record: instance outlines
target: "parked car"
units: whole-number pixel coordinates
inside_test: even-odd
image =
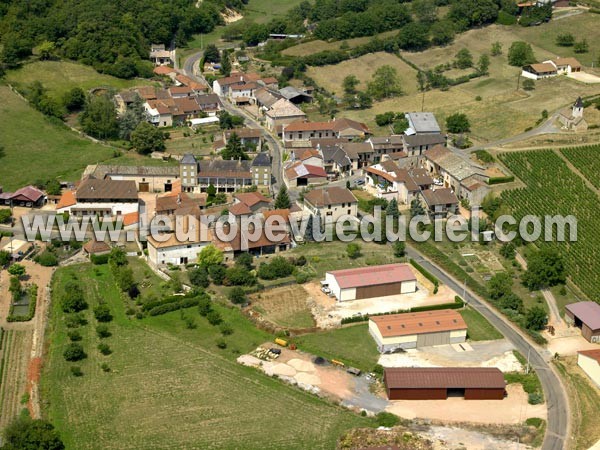
[[[279,355],[281,354],[281,349],[275,348],[270,348],[269,351],[274,354]]]
[[[362,370],[353,367],[349,367],[346,371],[346,372],[355,376],[360,376],[362,372],[360,371]]]
[[[322,292],[329,295],[331,292],[330,288],[326,286],[323,286],[321,289]]]
[[[365,181],[363,179],[360,179],[356,180],[354,184],[357,186],[360,186],[365,184]]]

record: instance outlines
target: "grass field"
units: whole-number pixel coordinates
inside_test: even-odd
[[[577,365],[576,356],[560,359],[562,360],[556,362],[556,366],[567,385],[571,404],[571,410],[573,417],[571,435],[573,438],[574,448],[578,450],[584,450],[589,448],[595,444],[600,438],[600,417],[597,413],[600,408],[600,392],[592,383],[584,372]]]
[[[299,349],[312,354],[324,357],[328,359],[335,359],[343,362],[348,365],[356,367],[364,371],[371,371],[379,357],[375,342],[369,333],[368,328],[368,324],[358,324],[330,331],[320,332],[299,337],[294,340]]]
[[[342,83],[344,78],[348,75],[354,75],[362,82],[358,87],[359,90],[365,90],[368,82],[372,80],[373,73],[380,67],[384,65],[390,65],[396,69],[401,80],[403,89],[406,94],[413,94],[417,93],[416,71],[400,59],[396,55],[384,52],[377,52],[364,55],[358,58],[342,62],[334,66],[310,67],[307,71],[307,75],[314,79],[318,85],[339,96],[343,95]]]
[[[6,86],[0,86],[0,119],[0,144],[5,148],[5,156],[0,158],[0,181],[5,190],[15,189],[40,179],[58,178],[62,180],[73,180],[78,179],[86,165],[100,162],[110,159],[114,153],[112,148],[96,144],[79,137],[65,127],[51,122],[40,113],[34,110]]]
[[[183,129],[177,129],[170,131],[170,138],[165,143],[167,152],[174,154],[180,154],[192,152],[196,155],[201,155],[206,156],[210,155],[213,150],[211,136],[215,139],[221,138],[221,131],[216,127],[209,127],[202,133],[196,134],[190,129],[184,129],[192,134],[187,137],[183,136]]]
[[[49,91],[49,95],[58,98],[73,87],[79,87],[85,90],[100,87],[110,87],[118,90],[138,86],[151,85],[151,81],[140,79],[126,80],[99,73],[89,66],[67,61],[40,61],[26,64],[21,68],[7,72],[6,80],[16,87],[25,87],[35,81],[40,81]]]
[[[45,414],[58,428],[68,449],[180,448],[333,449],[337,437],[350,428],[371,425],[370,421],[234,362],[238,354],[249,351],[272,337],[256,329],[235,309],[214,306],[235,330],[232,336],[226,336],[227,350],[220,350],[214,344],[221,334],[199,315],[196,308],[185,310],[184,316],[193,316],[198,328],[187,329],[179,311],[138,321],[125,316],[123,304],[107,266],[82,265],[58,269],[54,281],[54,292],[59,292],[63,283],[76,274],[86,292],[91,308],[103,298],[111,308],[115,320],[108,325],[113,336],[105,340],[114,352],[109,356],[103,356],[95,349],[99,341],[94,331],[95,321],[90,310],[85,311],[89,324],[80,328],[88,358],[78,364],[84,373],[83,377],[74,377],[69,373],[71,364],[64,361],[62,353],[68,341],[65,326],[58,302],[54,302],[48,338],[48,356],[42,377],[42,388]],[[105,373],[99,367],[102,362],[110,364],[111,372]]]
[[[347,45],[347,48],[354,48],[367,43],[376,37],[382,39],[393,36],[399,32],[396,30],[392,30],[375,35],[349,39],[342,41],[336,41],[328,42],[321,40],[315,40],[298,44],[283,51],[282,54],[290,56],[305,56],[324,51],[338,50],[342,44]]]
[[[316,272],[316,279],[322,279],[326,271],[336,270],[355,267],[363,267],[369,265],[376,265],[399,262],[398,258],[394,258],[392,250],[390,246],[364,242],[360,242],[361,250],[361,256],[355,259],[351,259],[347,256],[346,251],[347,243],[341,242],[330,242],[325,245],[318,243],[306,243],[295,248],[289,253],[296,258],[303,255],[307,258],[308,263]]]
[[[308,294],[301,285],[296,285],[292,285],[266,290],[251,296],[253,309],[260,313],[266,319],[274,323],[283,327],[296,328],[308,328],[314,326],[314,322],[311,312],[307,305]]]
[[[503,335],[494,327],[476,310],[470,307],[467,307],[459,311],[466,323],[468,328],[468,338],[473,341],[484,341],[489,340],[502,339]]]

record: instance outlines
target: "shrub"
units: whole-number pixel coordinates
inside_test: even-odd
[[[227,323],[222,323],[219,325],[219,329],[221,333],[225,336],[233,334],[234,330],[231,325],[230,325]]]
[[[87,357],[80,343],[70,343],[66,348],[63,354],[65,360],[70,361],[78,361],[83,359]]]
[[[100,366],[103,372],[110,372],[111,370],[109,366],[106,362],[105,362],[100,365]]]
[[[293,273],[294,269],[294,265],[281,256],[277,256],[268,263],[261,264],[258,270],[258,277],[262,279],[271,280],[279,278],[283,278],[289,276]]]
[[[193,285],[198,287],[207,288],[210,284],[208,272],[206,268],[202,267],[198,267],[198,268],[190,270],[188,274],[190,281]]]
[[[91,262],[95,265],[102,265],[107,264],[109,259],[109,255],[107,254],[98,255],[92,254],[90,257]]]
[[[82,339],[82,337],[79,331],[77,330],[72,330],[67,333],[70,340],[73,342],[81,341]]]
[[[99,338],[103,339],[111,336],[111,332],[109,330],[108,326],[104,324],[101,324],[96,327],[96,332]]]
[[[398,424],[399,422],[399,418],[395,415],[391,413],[385,412],[380,412],[375,416],[378,426],[387,427],[392,427]]]
[[[77,282],[73,281],[68,281],[70,282],[65,283],[63,293],[61,297],[61,306],[63,311],[68,313],[71,312],[78,312],[83,310],[87,308],[87,303],[84,298],[83,290]]]
[[[101,304],[94,308],[94,315],[96,319],[100,322],[108,322],[112,321],[113,317],[107,304]]]
[[[208,313],[212,311],[212,303],[210,299],[211,298],[205,297],[199,301],[198,308],[200,315],[205,316],[207,316]]]
[[[359,244],[354,242],[347,244],[346,250],[348,257],[352,259],[355,259],[361,256],[361,248]]]
[[[211,310],[213,311],[208,312],[206,316],[207,319],[210,324],[214,326],[218,325],[222,323],[222,319],[221,314],[217,311]]]
[[[208,270],[208,271],[213,282],[217,285],[222,285],[226,275],[226,268],[222,265],[218,264],[220,265],[211,265]]]
[[[80,326],[83,326],[87,324],[87,321],[83,315],[79,314],[71,314],[65,317],[65,323],[68,328],[76,328]]]
[[[57,266],[58,264],[58,259],[55,254],[47,250],[35,257],[34,261],[41,265],[47,267]]]
[[[532,405],[535,405],[543,403],[543,397],[539,392],[536,392],[528,394],[528,403]]]
[[[251,286],[256,284],[256,278],[246,267],[242,266],[229,267],[231,268],[226,269],[225,284],[229,285],[240,286]]]
[[[246,302],[247,298],[244,290],[240,287],[236,286],[229,291],[228,297],[231,302],[235,304],[242,304]]]
[[[219,349],[225,349],[227,348],[227,344],[225,340],[221,338],[219,339],[217,339],[216,344]]]
[[[76,377],[80,377],[83,376],[83,373],[80,367],[78,366],[71,366],[70,369],[72,375]]]
[[[103,355],[110,355],[112,352],[109,345],[105,343],[100,343],[97,348]]]

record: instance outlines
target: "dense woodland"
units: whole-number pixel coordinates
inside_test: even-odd
[[[182,46],[192,34],[209,32],[223,20],[219,13],[226,7],[242,8],[244,0],[204,0],[197,9],[193,0],[0,0],[0,41],[2,45],[0,56],[5,67],[14,67],[22,60],[32,54],[32,50],[36,47],[41,57],[50,57],[54,54],[90,65],[99,71],[124,78],[149,75],[151,67],[148,61],[149,44],[154,43]]]

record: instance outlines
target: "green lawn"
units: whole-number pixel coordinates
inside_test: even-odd
[[[37,61],[7,72],[5,77],[7,82],[17,87],[25,87],[35,81],[40,81],[49,91],[49,95],[59,98],[67,91],[74,87],[79,87],[87,91],[92,88],[105,87],[113,88],[117,90],[153,84],[148,80],[140,79],[126,80],[99,73],[90,66],[68,61]]]
[[[503,335],[494,327],[476,310],[470,307],[467,307],[459,311],[466,323],[468,328],[468,338],[473,341],[484,341],[489,340],[502,339]]]
[[[375,342],[369,333],[368,328],[368,324],[361,324],[299,337],[294,340],[299,349],[315,355],[324,357],[328,359],[335,359],[343,362],[348,365],[357,367],[365,371],[370,371],[377,362],[379,355]]]
[[[338,437],[350,428],[371,425],[371,421],[235,362],[235,357],[272,337],[256,329],[235,309],[214,306],[235,330],[233,335],[225,337],[228,347],[221,351],[215,344],[222,335],[192,308],[184,311],[183,316],[194,318],[197,328],[187,329],[180,312],[139,320],[126,318],[122,300],[107,265],[96,267],[87,264],[57,269],[54,280],[54,293],[60,293],[64,282],[76,275],[92,308],[102,299],[111,307],[114,319],[109,325],[112,336],[105,340],[114,352],[105,357],[96,350],[99,340],[94,331],[96,324],[91,310],[84,311],[89,324],[80,328],[88,358],[78,363],[67,363],[61,356],[69,340],[58,301],[53,302],[48,335],[48,355],[42,376],[42,395],[45,415],[57,426],[68,449],[179,448],[320,449],[333,448]],[[69,373],[72,365],[79,365],[85,375],[76,378]],[[99,367],[105,361],[112,371],[106,374]]]
[[[0,118],[0,144],[5,148],[5,156],[0,157],[0,182],[6,190],[12,190],[40,179],[58,178],[62,180],[73,180],[78,179],[86,165],[102,162],[111,158],[114,150],[107,146],[98,145],[80,137],[59,123],[52,122],[40,113],[34,110],[6,86],[0,86]]]

